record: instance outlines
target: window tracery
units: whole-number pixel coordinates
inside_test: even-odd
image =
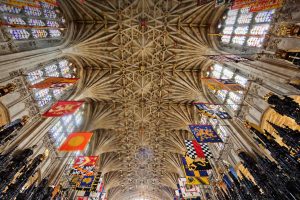
[[[59,9],[58,5],[55,4],[55,0],[52,4],[40,1],[35,1],[35,4],[23,2],[20,6],[18,1],[8,3],[0,3],[0,13],[2,31],[3,35],[9,39],[4,39],[4,41],[11,40],[21,41],[32,40],[39,40],[39,41],[52,39],[58,42],[62,40],[65,27],[65,20],[61,14],[62,13]],[[39,45],[43,47],[42,43]]]
[[[250,12],[250,8],[241,8],[243,9],[230,10],[229,9],[225,15],[224,14],[223,21],[219,24],[219,28],[221,28],[222,37],[221,38],[221,43],[226,44],[232,44],[240,46],[246,46],[259,48],[262,47],[264,40],[266,34],[268,33],[270,26],[275,10],[264,11],[258,12]]]
[[[217,90],[211,90],[211,92],[219,101],[230,109],[234,112],[238,110],[242,101],[243,97],[243,92],[235,91],[221,90],[215,91]],[[230,69],[226,66],[223,66],[219,64],[214,64],[213,68],[212,66],[212,71],[210,71],[209,76],[213,78],[230,79],[234,80],[237,83],[244,87],[247,87],[248,81],[248,80],[245,76],[238,74]]]
[[[57,77],[74,78],[75,76],[75,72],[71,62],[66,59],[62,59],[62,60],[46,65],[34,71],[28,73],[27,76],[27,80],[30,85],[33,85],[40,82],[44,80],[48,77]],[[34,95],[34,97],[38,104],[41,109],[45,107],[51,103],[59,99],[65,92],[65,88],[60,89],[56,88],[50,89],[49,88],[45,89],[37,89],[33,88],[32,91]]]
[[[69,134],[73,133],[71,132],[79,131],[83,121],[84,107],[86,106],[82,105],[80,109],[77,110],[74,114],[62,117],[55,123],[49,131],[50,136],[54,141],[54,143],[55,147],[59,147],[62,144]],[[80,152],[75,152],[76,155],[79,155]],[[87,147],[85,151],[85,153],[86,153],[89,147]]]

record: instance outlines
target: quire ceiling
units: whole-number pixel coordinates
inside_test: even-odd
[[[69,22],[69,28],[72,35],[72,41],[64,53],[80,63],[82,68],[80,76],[81,80],[77,89],[78,99],[85,99],[89,102],[87,110],[86,123],[86,129],[94,131],[93,154],[100,154],[99,169],[104,175],[107,190],[110,199],[126,200],[143,198],[152,200],[159,199],[171,199],[176,186],[177,178],[182,175],[180,167],[180,155],[184,149],[184,139],[191,137],[186,125],[200,122],[201,117],[192,104],[195,101],[206,101],[200,78],[202,68],[210,64],[203,55],[213,54],[213,50],[208,47],[210,42],[207,37],[211,21],[217,11],[212,2],[198,7],[196,0],[94,0],[78,1],[62,1],[72,18]]]

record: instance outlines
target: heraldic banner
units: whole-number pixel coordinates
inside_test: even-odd
[[[80,79],[76,78],[72,78],[54,77],[49,77],[44,80],[29,87],[34,88],[42,89],[51,88],[64,88],[71,84],[74,84]]]
[[[181,193],[181,194],[183,198],[187,198],[200,197],[201,195],[200,188],[198,186],[192,185],[188,185],[186,184],[187,182],[186,178],[179,178],[178,180],[179,186],[178,190],[180,190],[179,193]]]
[[[94,133],[88,132],[77,132],[75,133],[71,133],[64,142],[59,148],[58,150],[61,151],[80,151],[84,150],[87,145],[89,142],[93,134]]]
[[[195,105],[201,114],[203,114],[208,117],[216,119],[218,116],[221,119],[231,119],[231,116],[219,105],[207,103],[195,103]]]
[[[222,140],[214,130],[212,126],[210,125],[189,125],[189,127],[194,136],[198,143],[215,143],[222,142]]]
[[[209,89],[214,90],[220,90],[237,91],[244,91],[244,89],[240,84],[236,83],[232,80],[228,79],[224,79],[206,78],[201,78],[201,79],[205,85],[206,84]]]
[[[97,159],[98,161],[98,156],[77,156],[74,163],[73,167],[76,168],[74,167],[87,166],[92,166],[96,165]]]
[[[188,159],[188,162],[187,159],[184,157],[182,157],[182,161],[183,167],[182,165],[183,171],[184,173],[187,181],[186,184],[189,185],[201,185],[199,184],[207,185],[209,184],[209,180],[207,171],[203,170],[197,170],[193,168],[192,163],[190,163],[191,159]],[[209,168],[208,166],[207,168]]]
[[[41,116],[46,117],[59,117],[67,115],[71,115],[72,114],[81,107],[81,105],[85,102],[83,101],[58,101],[47,111]]]

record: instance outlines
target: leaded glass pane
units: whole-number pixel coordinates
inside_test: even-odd
[[[238,104],[230,99],[228,99],[226,103],[228,107],[235,111],[238,110],[239,106]]]
[[[21,12],[21,8],[16,7],[5,4],[0,4],[0,11],[5,13],[9,13],[18,14]]]
[[[249,29],[249,26],[239,26],[241,27],[237,27],[234,32],[236,34],[247,34]]]
[[[226,68],[225,68],[223,72],[223,74],[221,78],[224,79],[231,79],[233,77],[234,73],[230,70]]]
[[[243,86],[246,87],[247,83],[248,80],[246,80],[248,79],[239,75],[236,75],[234,78],[236,83],[238,83]]]
[[[11,25],[26,25],[26,23],[22,18],[13,16],[5,16],[3,17],[6,22],[7,23]]]
[[[60,95],[61,97],[63,93],[63,90],[61,89],[53,89],[52,91],[55,98],[55,99],[59,99]]]
[[[221,37],[221,41],[224,43],[230,43],[231,38],[232,37],[228,35],[224,35]]]
[[[241,95],[240,95],[237,93],[233,92],[229,92],[229,99],[230,99],[235,102],[240,102],[241,100]]]
[[[252,13],[248,13],[246,14],[242,14],[238,19],[238,24],[249,24],[251,22],[253,15]]]
[[[35,98],[40,107],[42,107],[46,105],[52,100],[52,96],[49,93],[49,89],[34,89],[34,92]]]
[[[271,11],[266,11],[260,12],[256,15],[255,20],[256,23],[271,22],[273,15],[275,12],[275,10],[269,10]]]
[[[31,31],[33,38],[37,39],[46,38],[48,35],[47,31],[40,29],[32,29]]]
[[[232,34],[233,30],[233,27],[231,26],[227,27],[225,27],[223,31],[224,34]]]
[[[38,19],[28,19],[28,25],[33,26],[41,26],[39,27],[45,26],[45,24],[42,20]]]
[[[42,11],[38,8],[26,6],[24,6],[24,10],[25,14],[29,16],[33,16],[38,17],[42,15]]]
[[[221,90],[217,91],[217,94],[216,94],[219,99],[220,99],[223,103],[225,99],[228,92],[227,90]]]
[[[223,70],[223,66],[218,64],[214,64],[213,69],[214,71],[221,72]]]
[[[8,29],[8,33],[10,33],[10,34],[12,38],[12,39],[17,40],[21,40],[28,39],[30,37],[30,33],[24,29]]]
[[[49,65],[45,67],[45,71],[47,76],[58,77],[59,77],[59,75],[58,68],[56,64],[51,64],[53,65]]]
[[[61,36],[61,32],[58,30],[50,30],[49,29],[50,37],[54,38],[59,37]]]
[[[225,25],[233,25],[235,23],[237,16],[229,16],[225,21]]]
[[[247,41],[247,45],[250,46],[257,47],[261,47],[263,43],[264,39],[265,38],[257,37],[250,37]]]
[[[232,40],[232,43],[242,45],[246,42],[245,41],[246,37],[244,36],[234,36]]]
[[[72,119],[72,115],[70,115],[62,117],[63,123],[66,127],[69,123],[70,123]]]
[[[268,31],[270,26],[269,24],[258,24],[260,25],[256,25],[251,29],[250,33],[254,35],[262,35],[267,34]]]
[[[227,12],[227,16],[236,16],[238,14],[238,10],[230,10]]]
[[[27,79],[32,85],[42,81],[43,79],[44,81],[43,72],[42,70],[38,70],[28,73],[27,78]]]

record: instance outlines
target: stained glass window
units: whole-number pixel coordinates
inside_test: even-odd
[[[218,99],[220,103],[224,103],[227,107],[234,111],[236,111],[240,108],[240,104],[243,98],[243,91],[233,91],[221,90],[215,91],[217,90],[212,90],[211,93]],[[229,79],[233,80],[237,83],[244,87],[247,87],[248,83],[248,79],[244,76],[240,74],[238,74],[231,69],[226,66],[223,66],[219,64],[214,64],[213,68],[212,66],[212,71],[210,71],[209,76],[214,78]]]
[[[74,73],[73,69],[70,68],[71,64],[68,60],[64,59],[47,65],[46,65],[34,71],[28,73],[27,78],[28,84],[33,85],[42,81],[47,77],[61,77],[72,78],[74,77]],[[35,99],[40,107],[41,108],[43,108],[48,105],[52,102],[52,103],[57,100],[64,94],[65,90],[63,89],[32,89]]]
[[[226,44],[232,44],[236,46],[248,46],[260,48],[263,44],[265,36],[268,33],[270,24],[276,10],[265,11],[259,12],[250,12],[248,8],[242,8],[244,9],[229,10],[225,15],[222,22],[220,22],[219,27],[221,31],[222,35],[221,39],[221,43]],[[256,35],[258,37],[252,37]]]
[[[50,130],[49,133],[51,137],[52,137],[54,141],[54,145],[57,147],[59,147],[67,137],[69,134],[75,131],[79,131],[80,126],[82,125],[83,119],[83,110],[85,106],[83,104],[80,109],[75,112],[74,114],[62,117],[56,122]]]
[[[12,2],[9,4],[1,3],[0,6],[1,17],[3,22],[1,27],[4,27],[5,33],[9,37],[14,40],[38,39],[55,38],[61,38],[62,34],[61,30],[63,30],[65,21],[61,15],[58,7],[53,0],[53,4],[48,3],[36,0],[35,4],[31,3],[22,3],[26,5],[20,7],[17,3]]]

